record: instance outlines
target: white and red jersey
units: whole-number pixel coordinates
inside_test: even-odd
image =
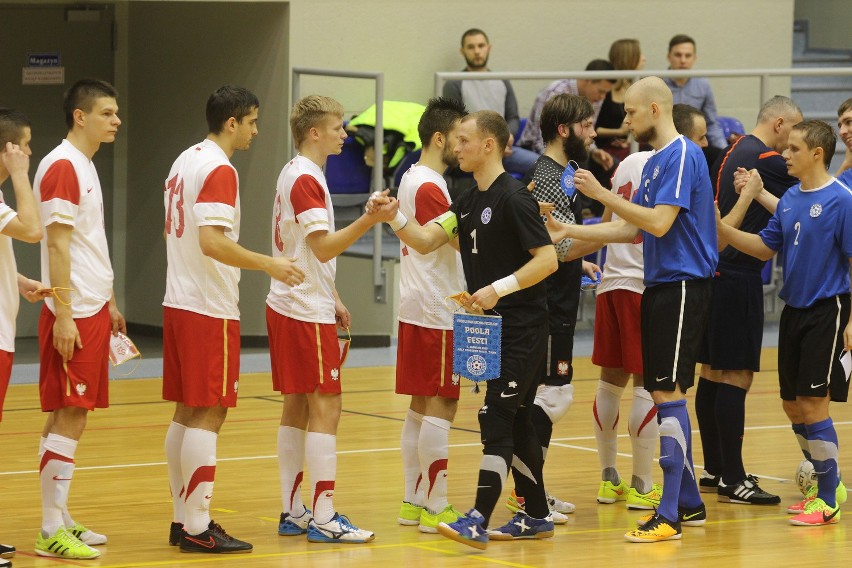
[[[399,321],[428,328],[448,330],[453,329],[452,310],[447,304],[446,298],[466,289],[459,252],[449,246],[443,246],[429,254],[423,255],[401,243],[401,265]],[[414,165],[403,175],[398,192],[400,210],[407,218],[416,220],[420,225],[425,225],[448,210],[451,202],[446,183],[441,175],[427,166]]]
[[[305,275],[304,281],[297,286],[290,286],[277,280],[272,279],[266,304],[277,313],[301,321],[325,324],[335,324],[334,282],[336,271],[336,258],[324,263],[319,261],[306,241],[308,235],[317,231],[331,232],[335,231],[333,210],[330,194],[324,174],[319,166],[304,156],[298,154],[284,166],[278,178],[272,220],[273,237],[272,242],[273,257],[295,258],[296,265]]]
[[[34,194],[40,205],[41,218],[44,228],[56,222],[73,227],[70,242],[70,287],[77,291],[71,306],[73,318],[86,318],[97,314],[111,298],[113,283],[113,272],[110,261],[104,222],[104,207],[101,187],[95,166],[92,161],[67,140],[63,140],[61,144],[41,160],[34,179]],[[51,288],[47,237],[41,240],[41,282]],[[48,297],[45,301],[48,308],[55,314],[54,300]]]
[[[640,294],[644,292],[644,258],[642,244],[642,232],[640,232],[633,243],[610,243],[607,247],[606,261],[602,270],[601,282],[597,289],[598,294],[615,289],[624,289],[633,291]],[[612,178],[612,192],[631,202],[641,182],[643,167],[653,152],[647,151],[631,154],[620,163]],[[612,221],[620,219],[614,212],[612,216]]]
[[[238,320],[240,315],[238,306],[240,269],[219,262],[203,254],[199,242],[199,228],[203,226],[223,227],[225,236],[235,242],[239,239],[240,216],[239,180],[237,172],[220,146],[211,140],[206,139],[182,152],[174,163],[166,180],[164,192],[165,226],[168,265],[164,306],[181,309],[216,318]]]
[[[0,350],[9,352],[13,352],[16,327],[16,321],[19,305],[19,296],[17,282],[17,273],[16,264],[11,237],[2,234],[3,229],[17,216],[16,212],[4,202],[2,191],[0,191]]]

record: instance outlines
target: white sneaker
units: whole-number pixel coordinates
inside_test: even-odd
[[[354,527],[346,516],[335,513],[334,517],[327,523],[319,524],[313,519],[310,521],[307,533],[307,540],[310,542],[329,543],[364,543],[372,541],[375,537],[375,533]]]
[[[102,545],[107,543],[107,538],[105,535],[97,533],[87,528],[80,523],[76,523],[73,527],[68,528],[67,531],[85,544],[91,546]]]
[[[552,510],[549,514],[548,518],[556,525],[566,524],[568,520],[567,516],[557,511]]]
[[[572,503],[563,501],[549,494],[546,496],[548,505],[551,512],[556,512],[565,515],[573,513],[576,509],[576,506]],[[557,524],[561,524],[556,521],[555,517],[553,523]]]

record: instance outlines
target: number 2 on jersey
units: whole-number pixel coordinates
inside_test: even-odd
[[[184,203],[183,191],[184,183],[182,179],[178,181],[177,175],[168,180],[166,188],[169,192],[169,203],[166,215],[166,233],[171,235],[173,222],[173,205],[176,210],[177,220],[174,233],[177,238],[181,238],[183,234],[185,226],[184,213],[183,207]],[[177,194],[178,200],[174,199]]]

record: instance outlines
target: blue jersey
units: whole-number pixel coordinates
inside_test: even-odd
[[[852,256],[852,190],[833,178],[825,186],[812,190],[801,190],[801,183],[789,189],[780,200],[775,213],[764,230],[759,235],[768,248],[780,252],[784,269],[784,283],[778,295],[789,305],[796,308],[808,308],[817,301],[850,292],[849,260]]]
[[[852,189],[852,169],[847,169],[837,177],[838,181],[839,181],[848,187]]]
[[[711,184],[706,160],[700,148],[679,135],[663,148],[653,154],[644,166],[640,188],[634,196],[634,202],[644,207],[653,208],[660,204],[678,206],[680,210],[668,232],[660,238],[643,231],[643,245],[645,268],[644,285],[649,286],[672,282],[710,278],[714,275],[718,263],[717,234],[715,223],[714,193]]]

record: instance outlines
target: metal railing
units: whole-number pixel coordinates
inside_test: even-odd
[[[567,71],[527,72],[487,72],[487,79],[504,80],[547,80],[570,79],[587,79],[598,80],[607,78],[620,79],[636,79],[649,76],[667,77],[671,78],[756,77],[760,79],[760,98],[759,105],[770,98],[769,81],[770,77],[821,76],[852,76],[852,66],[847,67],[799,68],[773,68],[713,70],[709,69],[695,70],[642,70],[640,74],[635,71]],[[475,80],[478,73],[462,72],[435,72],[435,96],[441,96],[444,83],[448,80]]]
[[[383,128],[384,74],[380,72],[361,72],[312,68],[294,67],[292,71],[292,104],[300,99],[301,75],[307,75],[356,79],[369,79],[375,81],[376,120],[374,144],[375,158],[372,173],[371,191],[380,191],[384,185],[382,160],[384,135]],[[373,268],[374,301],[378,303],[385,303],[387,298],[386,288],[387,284],[387,278],[382,265],[382,223],[377,223],[373,229],[373,252],[372,256]],[[291,136],[291,154],[295,153],[294,141]]]

